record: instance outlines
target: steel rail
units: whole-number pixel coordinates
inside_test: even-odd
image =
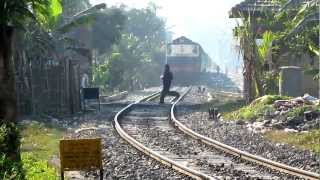
[[[119,122],[119,119],[125,114],[132,110],[134,106],[141,102],[149,100],[154,98],[156,96],[161,94],[158,92],[140,100],[130,104],[117,113],[115,117],[114,118],[114,125],[116,130],[121,137],[130,144],[138,150],[142,152],[146,155],[167,166],[178,171],[179,172],[196,179],[218,179],[214,177],[211,177],[198,171],[191,169],[176,162],[164,156],[163,156],[149,148],[148,148],[136,140],[131,136],[124,131],[121,126]],[[181,96],[178,100],[182,100]]]
[[[161,94],[161,92],[157,92],[155,93],[154,93],[147,97],[142,99],[139,101],[137,102],[148,101],[152,101],[159,97]]]
[[[222,143],[220,142],[204,136],[195,132],[181,123],[175,116],[175,108],[177,104],[183,96],[182,96],[172,105],[170,114],[171,120],[176,127],[186,134],[210,146],[212,146],[225,152],[233,155],[245,160],[256,163],[269,168],[273,169],[299,177],[312,180],[319,180],[320,178],[320,174],[304,170],[290,166],[264,158],[260,156],[254,155],[249,153],[230,146]]]

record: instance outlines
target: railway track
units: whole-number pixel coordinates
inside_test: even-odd
[[[202,135],[194,131],[186,126],[179,120],[178,120],[174,114],[174,109],[176,104],[175,103],[171,110],[171,119],[174,125],[183,132],[188,135],[208,145],[221,150],[227,153],[240,158],[247,161],[262,165],[271,169],[278,171],[297,177],[305,179],[318,180],[320,179],[320,174],[304,170],[281,163],[277,162],[255,155],[249,153],[227,145],[215,140]]]
[[[136,117],[130,124],[127,120],[127,125],[132,125],[131,132],[126,132],[123,127],[125,114],[128,115],[131,110],[136,109],[140,109],[138,108],[149,106],[149,110],[157,108],[151,106],[158,106],[156,105],[140,104],[143,102],[149,100],[153,100],[158,97],[161,93],[155,93],[139,101],[131,104],[126,107],[117,113],[114,119],[115,127],[120,136],[137,149],[145,154],[150,157],[158,161],[163,164],[168,166],[176,170],[193,178],[200,179],[212,179],[212,178],[200,172],[196,171],[181,164],[171,159],[170,159],[163,155],[158,151],[153,150],[147,147],[143,144],[136,140],[134,129],[136,129],[137,121]],[[166,117],[167,118],[170,112],[170,105],[161,105],[162,109],[159,117],[159,112],[143,113],[143,111],[138,112],[139,116],[153,118],[153,120],[162,120],[162,122],[167,121]],[[150,125],[148,120],[147,122],[147,126]],[[145,118],[140,118],[141,121]],[[183,97],[182,95],[178,101]],[[142,122],[141,125],[145,125]]]
[[[247,165],[247,161],[253,162],[272,169],[292,175],[308,179],[318,179],[319,175],[312,173],[303,171],[299,169],[290,167],[256,156],[250,154],[231,147],[198,134],[189,129],[176,119],[175,114],[175,107],[180,100],[186,95],[188,91],[187,91],[172,105],[160,105],[150,102],[144,102],[155,100],[159,95],[159,93],[155,93],[137,102],[130,104],[126,107],[117,113],[114,119],[115,127],[120,136],[137,149],[158,161],[172,168],[193,178],[200,179],[218,179],[226,177],[236,177],[268,179],[276,179],[277,173],[270,173],[264,168],[256,168],[256,165]],[[226,157],[220,152],[222,151],[232,155],[232,157]],[[169,140],[165,143],[161,143],[165,138]],[[169,114],[172,121],[168,121]],[[185,134],[192,137],[187,138]],[[177,127],[180,131],[177,130],[173,127]],[[158,140],[159,136],[163,138]],[[283,173],[279,176],[285,176]]]

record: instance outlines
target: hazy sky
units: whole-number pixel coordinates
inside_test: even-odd
[[[166,18],[167,26],[174,34],[174,38],[184,35],[194,41],[199,43],[215,62],[221,66],[238,64],[238,60],[237,53],[233,50],[233,46],[232,30],[236,23],[234,19],[228,19],[228,13],[231,7],[244,0],[186,0],[188,1],[178,0],[90,0],[91,4],[95,5],[95,4],[103,2],[107,4],[107,6],[125,4],[130,7],[141,8],[146,7],[150,1],[154,2],[160,8],[157,13],[161,17]]]

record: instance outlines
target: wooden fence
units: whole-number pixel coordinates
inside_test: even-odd
[[[53,58],[37,58],[30,60],[25,60],[28,58],[20,58],[15,61],[17,98],[18,110],[21,114],[47,114],[60,116],[77,112],[81,110],[80,105],[80,81],[79,64],[75,61],[69,59],[57,60]]]

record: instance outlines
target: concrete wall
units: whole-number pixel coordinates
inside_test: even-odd
[[[303,74],[302,80],[303,82],[302,87],[303,85],[303,92],[306,93],[307,93],[315,97],[320,97],[319,86],[320,82],[317,80],[313,80],[313,76],[311,75],[309,75]]]
[[[302,95],[306,93],[316,97],[320,97],[320,92],[319,81],[315,80],[314,81],[312,76],[304,73],[303,71],[310,68],[319,68],[319,58],[318,56],[312,57],[306,54],[299,56],[294,55],[287,52],[281,54],[278,59],[273,61],[274,62],[271,66],[274,70],[274,68],[278,68],[284,66],[295,66],[300,67],[302,72],[301,75],[301,85],[300,83]],[[291,78],[293,79],[293,83],[297,84],[298,82],[295,83],[294,79],[297,78],[293,75]],[[271,62],[271,57],[269,57],[267,61]],[[279,94],[281,90],[279,86]],[[286,79],[290,81],[292,80]],[[279,85],[281,84],[279,81]]]
[[[279,88],[279,94],[283,96],[293,96],[291,97],[303,96],[303,76],[301,68],[296,66],[285,66],[280,68]]]

